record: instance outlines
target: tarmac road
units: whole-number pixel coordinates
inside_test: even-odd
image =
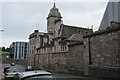
[[[101,79],[88,77],[78,76],[65,74],[59,73],[53,73],[52,73],[54,77],[55,75],[56,80],[114,80],[112,79]],[[16,67],[20,72],[25,71],[25,67],[19,65],[15,65],[17,66],[13,66]],[[0,80],[1,80],[2,77],[4,77],[3,73],[3,69],[1,69],[0,72],[1,76],[0,74]],[[4,67],[5,66],[10,66],[10,64],[3,64],[2,66]]]
[[[12,66],[9,64],[2,64],[2,67],[0,67],[0,80],[3,78],[4,78],[3,68],[6,66],[9,66],[17,68],[20,72],[25,71],[25,68],[19,65]],[[1,64],[0,63],[0,65],[1,65]]]
[[[12,66],[9,64],[2,64],[2,67],[8,66],[17,68],[18,70],[18,71],[22,72],[26,70],[25,69],[23,66],[18,65]]]

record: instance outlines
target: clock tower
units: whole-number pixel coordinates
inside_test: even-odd
[[[49,34],[53,34],[55,32],[55,28],[57,23],[62,23],[62,19],[61,21],[62,18],[61,13],[60,13],[58,8],[56,8],[55,2],[54,5],[52,9],[51,8],[49,15],[48,13],[47,22],[47,30]]]

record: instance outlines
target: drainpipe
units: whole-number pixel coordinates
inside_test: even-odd
[[[89,58],[90,50],[90,38],[86,38],[85,42],[84,43],[85,47],[85,51],[83,56],[84,62],[84,74],[85,76],[89,76],[89,60],[90,56]]]

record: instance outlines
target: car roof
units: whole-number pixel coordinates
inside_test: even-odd
[[[10,66],[4,66],[4,68],[10,68]]]
[[[6,69],[9,70],[17,70],[17,68],[13,67],[8,68],[10,69]]]
[[[43,70],[38,70],[36,71],[30,71],[22,72],[18,72],[19,77],[22,78],[35,75],[43,75],[41,74],[47,75],[51,75],[51,73]]]

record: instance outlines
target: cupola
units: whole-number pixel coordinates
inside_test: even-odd
[[[49,14],[48,15],[47,19],[51,17],[63,18],[62,17],[60,13],[58,8],[56,8],[55,2],[54,5],[52,9],[51,9]]]

